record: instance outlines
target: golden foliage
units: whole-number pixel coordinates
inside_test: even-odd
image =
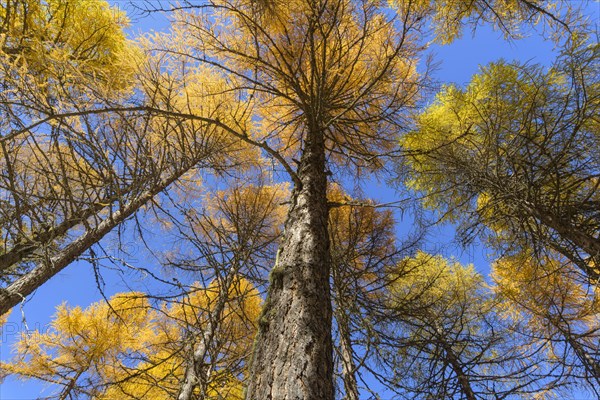
[[[4,371],[24,379],[39,379],[62,387],[63,392],[86,393],[100,399],[146,398],[169,399],[177,393],[184,373],[185,361],[192,354],[186,354],[187,344],[193,347],[195,331],[202,333],[210,318],[221,318],[217,335],[222,354],[215,360],[208,390],[215,396],[241,399],[241,377],[243,370],[236,370],[235,366],[247,357],[252,346],[256,320],[260,312],[261,300],[256,290],[244,278],[236,278],[225,294],[214,281],[208,288],[196,286],[180,301],[154,308],[143,293],[128,292],[115,295],[107,302],[94,303],[87,308],[60,306],[48,331],[26,334],[16,345],[15,350],[17,354],[12,362],[3,365]],[[215,306],[221,297],[226,296],[225,307],[220,316],[214,316]]]
[[[594,240],[598,228],[597,209],[594,205],[600,193],[596,175],[598,160],[591,150],[597,143],[597,134],[592,126],[599,104],[595,62],[598,57],[597,48],[584,42],[565,49],[552,68],[545,70],[535,65],[511,65],[501,61],[483,68],[464,90],[448,85],[436,97],[436,101],[417,118],[418,129],[401,138],[401,144],[408,152],[409,175],[407,181],[408,187],[425,194],[424,203],[429,209],[437,209],[447,220],[465,222],[466,226],[487,227],[494,235],[494,246],[514,242],[532,247],[546,240],[575,254],[581,252],[595,258]],[[584,266],[583,255],[571,259],[592,278],[591,269]]]
[[[264,185],[247,184],[239,186],[233,186],[205,196],[206,212],[216,226],[219,226],[222,231],[232,237],[236,236],[241,240],[250,240],[257,243],[273,241],[281,235],[284,221],[287,211],[286,203],[290,195],[289,184],[283,182],[282,184]],[[210,235],[210,231],[205,231],[205,235]]]
[[[522,347],[524,338],[516,334],[498,316],[497,301],[481,275],[475,271],[473,265],[464,266],[457,262],[420,251],[413,256],[400,261],[392,277],[389,301],[392,308],[396,311],[394,329],[398,338],[398,346],[391,351],[397,357],[394,366],[398,385],[416,398],[433,398],[458,395],[468,398],[484,398],[507,394],[517,397],[530,398],[532,393],[540,393],[546,389],[538,374],[538,369],[543,368],[543,359],[533,351],[527,353]]]
[[[52,81],[68,85],[81,85],[81,78],[100,78],[114,89],[129,86],[133,68],[130,62],[135,50],[126,38],[123,29],[129,22],[124,12],[102,0],[52,0],[45,2],[37,0],[5,0],[0,3],[0,19],[2,26],[0,33],[0,58],[3,63],[10,63],[19,69],[21,74],[30,74],[38,78],[38,84],[42,87]]]
[[[595,330],[600,322],[600,294],[596,287],[588,287],[582,284],[577,270],[572,264],[555,254],[554,257],[547,256],[542,259],[528,252],[525,252],[511,256],[503,257],[493,265],[492,275],[494,282],[494,289],[502,300],[503,311],[509,316],[517,320],[524,318],[528,320],[528,326],[537,333],[546,337],[560,336],[565,334],[560,329],[569,329],[574,333],[581,330]]]
[[[552,1],[552,2],[537,0],[528,1],[518,0],[494,0],[490,1],[480,0],[471,1],[455,0],[388,0],[390,7],[397,10],[403,15],[415,13],[424,17],[430,17],[434,28],[435,39],[440,43],[447,44],[460,37],[466,27],[474,28],[483,21],[489,23],[496,29],[501,31],[506,37],[519,38],[523,35],[523,24],[528,23],[535,25],[544,22],[557,33],[564,28],[564,24],[571,23],[570,2]]]
[[[438,255],[431,255],[419,250],[415,256],[402,260],[397,267],[398,275],[395,279],[391,289],[392,297],[398,306],[416,310],[425,310],[439,319],[438,323],[450,322],[454,318],[464,318],[470,311],[484,312],[490,307],[488,303],[479,293],[483,287],[484,282],[482,276],[476,272],[473,265],[463,266],[459,263],[450,261]]]
[[[329,210],[329,230],[332,264],[335,284],[343,286],[337,289],[344,292],[348,290],[355,291],[375,283],[382,277],[378,274],[386,263],[380,263],[394,253],[396,237],[394,232],[395,224],[393,213],[389,210],[383,210],[376,207],[373,201],[357,201],[346,194],[338,184],[330,184],[328,192],[328,201],[337,205]],[[375,296],[376,292],[371,292],[368,296]],[[358,287],[353,286],[358,283]]]
[[[265,142],[285,157],[297,156],[302,138],[316,121],[325,136],[334,162],[358,155],[362,157],[375,152],[388,150],[395,145],[394,138],[389,135],[396,117],[416,102],[417,94],[416,50],[411,38],[405,38],[376,6],[368,2],[361,4],[345,0],[324,4],[321,15],[315,4],[300,0],[291,2],[268,2],[268,17],[257,16],[251,2],[217,2],[215,8],[203,13],[183,12],[176,14],[174,34],[178,39],[177,54],[186,54],[191,62],[202,60],[226,72],[232,89],[245,112],[252,115],[251,123],[236,123],[236,127],[258,142]]]

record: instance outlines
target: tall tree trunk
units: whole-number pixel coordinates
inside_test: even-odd
[[[185,372],[177,398],[177,400],[190,400],[194,398],[204,399],[208,390],[208,385],[212,369],[208,358],[209,350],[214,344],[214,339],[223,321],[223,314],[226,304],[229,299],[229,291],[235,275],[238,271],[236,262],[233,267],[229,270],[218,292],[217,301],[213,310],[208,309],[208,321],[205,329],[200,337],[200,341],[196,344],[193,340],[185,350],[187,359]],[[199,388],[199,396],[194,397],[194,389]]]
[[[335,317],[339,338],[338,352],[340,359],[342,371],[341,372],[345,395],[344,400],[359,400],[359,394],[356,376],[357,368],[353,358],[353,352],[351,339],[350,322],[350,318],[349,314],[353,311],[352,304],[347,304],[352,302],[352,297],[349,302],[347,297],[344,292],[348,287],[343,283],[347,279],[353,279],[345,274],[347,266],[342,263],[336,264],[335,255],[332,264],[333,267],[332,274],[335,296],[334,300],[335,308],[333,312]],[[333,247],[336,242],[332,239]]]
[[[356,371],[357,369],[353,357],[352,347],[350,335],[350,329],[348,317],[342,309],[339,309],[339,304],[338,307],[336,317],[340,339],[340,354],[342,369],[342,373],[345,395],[344,400],[359,400],[359,394],[356,376]]]
[[[328,227],[328,210],[326,194],[327,185],[323,136],[314,129],[307,137],[298,172],[301,185],[294,188],[292,202],[285,225],[285,231],[280,249],[270,278],[271,282],[259,324],[246,395],[246,400],[330,400],[334,399],[332,343],[331,333],[332,319],[329,278],[330,266]]]
[[[208,390],[208,383],[210,379],[210,363],[207,357],[209,348],[214,342],[214,337],[221,323],[222,313],[225,303],[226,295],[220,295],[215,312],[210,314],[206,329],[200,337],[200,341],[197,344],[190,338],[191,343],[185,348],[186,366],[184,375],[177,398],[177,400],[190,400],[195,398],[204,399]],[[195,388],[199,388],[199,395],[194,393]]]

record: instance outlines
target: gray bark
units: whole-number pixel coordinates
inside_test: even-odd
[[[357,367],[354,361],[351,338],[349,313],[351,312],[351,306],[346,300],[344,289],[347,290],[343,282],[342,274],[345,270],[345,266],[335,264],[336,260],[332,260],[334,264],[332,273],[333,279],[333,283],[336,295],[335,300],[336,306],[334,311],[339,337],[339,349],[338,351],[340,358],[342,378],[345,395],[344,400],[359,400],[359,395],[358,386],[356,376]]]
[[[237,268],[232,268],[227,275],[224,284],[219,292],[217,302],[213,310],[209,312],[208,322],[198,344],[194,347],[194,343],[190,343],[190,348],[186,350],[188,357],[184,376],[177,399],[180,400],[190,400],[194,398],[194,389],[198,386],[200,394],[200,399],[205,399],[208,387],[208,383],[210,379],[210,374],[212,370],[210,364],[207,360],[208,350],[213,345],[215,336],[222,322],[223,312],[228,299],[229,291],[234,276],[237,272]]]
[[[331,335],[332,313],[329,281],[330,263],[328,227],[328,211],[326,195],[327,183],[325,168],[324,144],[322,134],[309,133],[301,159],[298,174],[301,183],[295,187],[292,197],[292,202],[285,225],[285,232],[275,265],[271,273],[271,283],[260,320],[250,372],[250,379],[246,394],[246,400],[330,400],[334,399],[332,343]]]
[[[189,348],[186,348],[187,362],[183,380],[181,384],[179,393],[177,397],[178,400],[190,400],[194,398],[194,389],[198,386],[200,394],[199,398],[202,399],[206,398],[207,384],[210,379],[210,366],[206,359],[209,346],[213,343],[213,338],[220,322],[214,318],[210,317],[206,329],[200,338],[199,342],[195,347],[193,342],[189,344]],[[218,306],[220,315],[224,305],[225,301],[219,300]]]
[[[138,197],[126,204],[119,210],[111,214],[95,227],[88,230],[64,248],[58,254],[39,264],[33,269],[5,288],[0,288],[0,315],[4,314],[52,277],[57,274],[122,222],[132,215],[142,206],[180,177],[188,170],[177,171],[170,176],[163,179],[150,190],[141,193]]]
[[[359,400],[358,386],[355,373],[357,369],[353,357],[352,346],[350,338],[350,332],[348,319],[342,310],[338,310],[337,324],[340,337],[340,353],[342,369],[342,373],[345,395],[344,400]]]

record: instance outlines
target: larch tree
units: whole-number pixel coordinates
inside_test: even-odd
[[[190,178],[209,165],[213,171],[229,171],[245,163],[250,155],[256,160],[255,154],[237,138],[222,135],[223,129],[200,122],[183,122],[168,116],[140,112],[142,101],[165,105],[162,90],[179,93],[179,100],[168,98],[168,102],[192,104],[185,88],[157,68],[157,63],[139,47],[126,39],[122,29],[127,22],[122,12],[110,8],[106,2],[105,1],[9,2],[2,5],[3,26],[2,71],[3,90],[0,104],[3,120],[1,143],[3,151],[1,185],[2,250],[0,254],[0,268],[5,285],[0,292],[0,311],[5,312],[89,249],[112,230],[177,181]],[[233,104],[231,98],[221,92],[219,80],[210,75],[201,83],[195,74],[194,99],[196,116],[210,115],[224,103]]]
[[[394,384],[402,397],[419,399],[440,398],[483,399],[493,397],[499,399],[513,398],[552,397],[560,392],[561,385],[554,377],[554,357],[538,347],[530,345],[530,337],[519,332],[516,326],[523,324],[523,319],[503,312],[502,302],[485,282],[483,276],[475,271],[473,265],[464,266],[457,262],[419,251],[412,257],[405,258],[397,265],[396,278],[390,285],[387,300],[395,313],[390,316],[393,341],[385,346],[383,362],[392,372]]]
[[[493,266],[492,275],[494,283],[494,289],[500,302],[498,311],[518,322],[515,327],[518,334],[529,338],[529,347],[537,352],[546,352],[553,366],[552,373],[558,382],[573,383],[583,386],[596,396],[600,395],[598,389],[600,382],[600,351],[598,326],[600,326],[600,299],[597,287],[591,288],[582,283],[578,275],[578,269],[572,262],[556,253],[548,255],[541,259],[530,251],[500,259]]]
[[[498,62],[482,68],[466,88],[445,87],[430,107],[417,119],[417,129],[404,137],[402,143],[408,153],[408,185],[422,194],[424,203],[451,221],[460,223],[459,233],[466,242],[480,236],[497,251],[494,274],[501,303],[521,322],[518,329],[533,340],[530,346],[553,354],[557,367],[551,369],[558,382],[576,378],[587,382],[594,394],[598,384],[597,297],[600,233],[600,191],[599,180],[600,160],[596,150],[599,144],[598,113],[600,102],[598,95],[598,46],[588,34],[580,32],[567,42],[557,60],[547,70],[538,65]]]
[[[418,120],[418,129],[403,138],[403,144],[409,153],[409,186],[425,194],[425,204],[444,213],[448,219],[462,222],[464,236],[467,240],[480,232],[489,239],[489,243],[509,254],[531,249],[536,253],[555,252],[563,255],[579,268],[583,279],[593,284],[600,278],[600,202],[600,158],[597,153],[600,137],[597,117],[600,105],[598,74],[600,67],[598,45],[584,34],[575,36],[552,67],[546,70],[537,65],[509,64],[501,61],[485,67],[465,89],[449,86],[438,95],[436,101]]]
[[[108,302],[102,301],[91,305],[85,309],[63,305],[58,308],[50,329],[45,332],[27,332],[16,345],[17,353],[12,361],[3,365],[2,374],[13,374],[22,379],[38,379],[59,388],[55,398],[66,399],[84,396],[102,399],[137,399],[144,398],[167,399],[175,398],[180,391],[188,366],[188,357],[195,353],[187,350],[191,334],[209,331],[215,313],[219,313],[219,327],[211,329],[211,352],[214,360],[203,360],[211,369],[204,374],[202,383],[194,388],[193,397],[243,399],[243,375],[248,372],[242,361],[250,355],[261,301],[257,291],[244,279],[238,277],[231,284],[227,293],[215,283],[207,287],[192,287],[185,297],[154,305],[145,294],[132,292],[116,294]]]
[[[181,12],[175,29],[176,41],[182,48],[165,48],[165,54],[185,54],[183,66],[210,65],[226,77],[229,89],[247,104],[247,121],[230,126],[234,134],[254,142],[283,166],[294,183],[283,235],[270,278],[270,287],[260,320],[247,394],[247,398],[330,398],[334,397],[331,329],[330,266],[327,191],[327,174],[337,166],[354,167],[361,170],[381,167],[381,161],[374,157],[395,147],[394,137],[382,132],[396,129],[406,109],[414,105],[418,91],[414,45],[405,32],[395,30],[393,24],[372,3],[337,2],[276,4],[268,18],[244,3],[217,3],[198,13]],[[176,111],[181,117],[196,118],[184,106]],[[409,25],[414,23],[412,14],[406,16]],[[288,27],[291,19],[299,22]],[[229,121],[219,119],[216,123],[223,124]]]
[[[0,12],[2,27],[1,68],[2,91],[0,101],[2,116],[2,231],[2,251],[0,255],[0,265],[3,281],[11,283],[15,270],[23,269],[33,253],[40,254],[69,229],[94,213],[93,204],[104,200],[102,191],[103,177],[95,168],[100,168],[83,154],[76,138],[58,139],[62,132],[69,131],[73,123],[67,123],[66,118],[58,118],[55,123],[45,124],[69,107],[75,112],[77,106],[86,107],[82,99],[94,97],[89,87],[90,81],[99,82],[98,89],[105,85],[116,96],[125,89],[132,72],[123,61],[127,52],[127,41],[121,29],[127,21],[124,15],[99,2],[50,2],[46,5],[36,1],[9,1],[1,3]],[[35,130],[38,125],[46,125],[43,131]],[[95,21],[90,24],[80,25],[83,20]],[[79,132],[86,132],[86,127],[82,126]]]
[[[384,167],[384,155],[395,149],[397,134],[407,127],[407,114],[417,105],[421,78],[416,71],[417,58],[424,45],[418,41],[428,17],[435,16],[439,24],[440,36],[450,41],[460,31],[460,16],[476,20],[500,18],[496,22],[525,20],[540,12],[540,7],[528,2],[499,3],[496,10],[484,2],[474,2],[456,15],[449,13],[454,3],[445,8],[429,2],[399,2],[394,4],[398,12],[394,16],[380,1],[335,1],[255,2],[217,2],[190,12],[184,5],[176,17],[177,46],[166,47],[164,53],[184,55],[183,68],[195,65],[210,65],[227,77],[231,91],[235,91],[252,115],[245,124],[230,126],[238,135],[254,141],[283,167],[294,184],[288,214],[275,265],[271,271],[269,291],[261,317],[247,393],[248,399],[290,398],[333,399],[331,324],[332,317],[329,282],[331,258],[328,231],[327,183],[329,174],[367,173]],[[183,117],[195,118],[184,109],[175,111]],[[450,20],[452,16],[458,16],[456,27]]]
[[[83,43],[104,44],[91,38],[99,29],[69,31],[80,8],[69,2],[2,2],[3,76],[7,90],[0,101],[6,122],[2,129],[4,152],[2,185],[8,229],[2,232],[7,269],[22,268],[0,293],[0,312],[7,311],[184,175],[208,169],[216,173],[272,161],[293,186],[257,334],[246,394],[246,399],[333,399],[332,300],[329,286],[332,269],[329,222],[328,182],[386,171],[386,157],[398,151],[398,136],[410,126],[411,113],[418,107],[426,74],[417,72],[417,62],[431,35],[426,36],[432,23],[437,40],[450,43],[465,27],[489,21],[510,37],[523,24],[543,19],[550,25],[565,25],[546,4],[536,1],[390,1],[363,0],[215,1],[199,4],[183,3],[173,14],[173,28],[169,34],[153,34],[140,39],[139,47],[129,47],[115,21],[108,23],[105,2],[90,2],[103,11],[88,20],[105,24],[120,45],[91,48],[68,41],[83,33]],[[29,20],[49,26],[39,35],[20,35],[23,30],[38,26]],[[59,217],[47,228],[45,212]],[[53,65],[54,75],[46,75],[45,65]],[[40,56],[51,58],[48,62],[36,62]]]

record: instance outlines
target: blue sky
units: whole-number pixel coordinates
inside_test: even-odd
[[[506,42],[499,32],[495,32],[486,26],[478,29],[474,38],[468,33],[461,39],[448,46],[433,45],[432,49],[441,63],[435,77],[443,82],[453,82],[459,85],[467,83],[480,66],[501,58],[547,64],[553,59],[553,44],[542,40],[538,35],[515,42]],[[84,262],[75,262],[39,289],[30,297],[24,308],[28,329],[45,329],[56,307],[64,302],[84,307],[101,299],[94,277],[92,267]],[[442,226],[434,230],[430,235],[434,243],[442,244],[447,251],[464,263],[474,263],[477,269],[483,273],[489,272],[489,261],[486,256],[486,249],[480,245],[467,249],[461,249],[452,244],[452,227]],[[0,400],[26,400],[52,394],[52,389],[38,384],[24,383],[8,377],[0,387]],[[3,361],[10,357],[10,347],[25,328],[20,310],[15,308],[2,332],[2,341],[0,349],[0,357]],[[129,30],[133,33],[153,29],[160,30],[166,27],[164,18],[157,17],[135,20]],[[372,192],[374,198],[383,202],[394,201],[395,192],[381,184],[374,183],[365,188],[368,196]],[[105,271],[106,291],[108,295],[128,289],[121,277],[113,273]],[[595,1],[586,8],[593,20],[598,21],[600,13],[600,3]],[[112,2],[126,9],[124,2]],[[143,263],[149,260],[136,260]]]

